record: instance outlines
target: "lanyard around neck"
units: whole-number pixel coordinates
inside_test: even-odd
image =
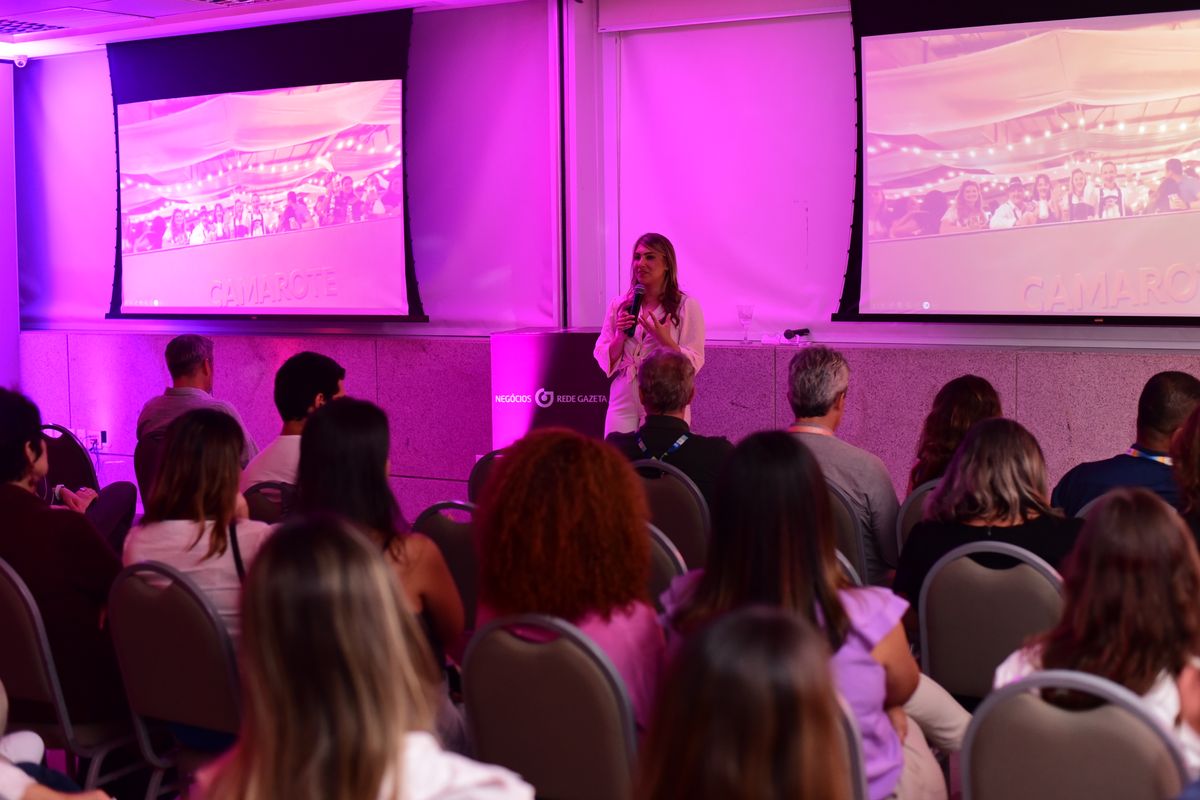
[[[1135,445],[1127,450],[1127,455],[1152,461],[1169,466],[1173,466],[1172,458],[1168,455],[1157,455],[1138,449]]]
[[[655,456],[651,455],[639,431],[635,436],[636,443],[643,454],[648,456],[653,460],[657,460],[662,461],[677,451],[689,438],[689,434],[685,433],[678,437],[670,447],[659,456]]]

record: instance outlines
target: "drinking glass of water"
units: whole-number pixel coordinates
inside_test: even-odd
[[[743,329],[743,343],[749,343],[749,329],[754,313],[754,304],[738,304],[736,308],[739,321]]]

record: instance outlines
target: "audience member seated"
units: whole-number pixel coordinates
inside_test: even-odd
[[[121,567],[120,561],[83,514],[66,508],[50,508],[35,492],[35,487],[48,470],[47,451],[41,433],[42,422],[37,407],[20,393],[0,389],[0,521],[0,559],[5,560],[27,585],[42,615],[72,723],[128,720],[128,710],[111,641],[103,623],[108,591]],[[26,720],[53,718],[50,709],[31,708],[12,697],[12,718]]]
[[[677,351],[660,350],[647,357],[638,370],[638,385],[639,397],[647,415],[640,429],[632,433],[610,433],[606,440],[617,447],[629,460],[654,459],[676,466],[692,479],[706,499],[711,502],[712,489],[716,474],[724,458],[732,449],[732,445],[725,437],[707,437],[692,433],[684,415],[695,394],[694,384],[695,370],[690,360]]]
[[[480,590],[479,627],[494,617],[530,613],[553,615],[576,625],[606,653],[625,682],[639,727],[648,725],[662,662],[665,641],[654,611],[647,601],[650,559],[646,503],[640,482],[628,462],[608,445],[563,429],[536,430],[508,448],[485,484],[476,518],[480,559]]]
[[[959,748],[970,716],[931,680],[920,678],[901,621],[908,604],[885,588],[849,588],[836,559],[832,512],[824,477],[815,456],[798,439],[783,432],[759,432],[737,444],[718,477],[714,498],[712,539],[705,568],[677,578],[664,596],[664,619],[674,652],[680,636],[688,637],[722,615],[753,605],[768,605],[796,615],[820,627],[829,647],[834,680],[862,730],[866,774],[870,798],[946,797],[946,786],[925,738],[926,731],[949,749]]]
[[[392,572],[378,555],[378,541],[370,541],[329,517],[287,523],[265,544],[249,574],[243,600],[245,635],[241,641],[243,721],[237,745],[227,756],[198,775],[199,790],[190,796],[216,800],[287,798],[294,800],[457,800],[532,800],[533,790],[509,771],[444,752],[429,731],[436,697],[431,657],[413,618],[402,608],[407,598]]]
[[[864,548],[869,582],[875,584],[887,583],[889,569],[896,566],[898,556],[895,528],[899,505],[889,473],[880,458],[835,437],[835,433],[843,417],[849,381],[849,366],[841,353],[820,345],[809,345],[794,356],[790,362],[788,399],[796,418],[789,429],[815,456],[826,479],[849,498],[865,532]]]
[[[943,476],[954,453],[968,430],[979,420],[1002,416],[1000,399],[995,389],[986,379],[975,375],[963,375],[949,381],[936,393],[930,412],[924,422],[917,448],[917,458],[910,472],[908,489],[909,493],[920,485]]]
[[[1176,732],[1192,778],[1200,774],[1200,735],[1180,720],[1181,698],[1176,682],[1184,668],[1200,654],[1200,558],[1185,525],[1173,509],[1148,489],[1112,489],[1089,515],[1076,548],[1068,559],[1064,577],[1065,604],[1059,624],[1004,661],[996,670],[996,687],[1010,684],[1040,669],[1084,670],[1118,683],[1141,696],[1165,727]]]
[[[324,355],[305,351],[288,358],[275,374],[274,401],[284,424],[279,436],[250,461],[243,473],[241,483],[243,491],[255,484],[265,482],[296,484],[300,457],[300,438],[308,415],[331,400],[344,396],[345,369],[332,359]]]
[[[297,499],[300,511],[338,514],[367,533],[402,583],[406,608],[420,620],[435,653],[439,656],[448,649],[455,656],[466,624],[462,603],[452,576],[438,547],[426,536],[408,531],[388,482],[389,442],[388,420],[384,411],[368,401],[343,397],[322,406],[307,419],[302,436]]]
[[[1200,547],[1200,405],[1187,419],[1172,438],[1170,451],[1173,471],[1179,493],[1178,507]]]
[[[850,800],[849,768],[842,739],[839,707],[829,668],[829,650],[823,634],[803,618],[761,606],[727,614],[691,637],[668,673],[639,762],[637,797],[641,800],[757,800],[770,797]]]
[[[1155,492],[1171,505],[1178,507],[1180,500],[1168,455],[1172,437],[1200,402],[1200,380],[1185,372],[1167,371],[1152,376],[1144,386],[1138,402],[1136,440],[1127,451],[1105,460],[1080,464],[1067,472],[1054,488],[1051,503],[1072,517],[1089,502],[1115,487],[1145,487]]]
[[[173,420],[190,410],[198,408],[215,408],[234,418],[242,429],[245,443],[240,465],[245,466],[258,452],[258,448],[233,404],[212,397],[214,370],[212,339],[194,334],[176,336],[168,343],[165,353],[166,364],[174,384],[162,394],[146,402],[139,415],[135,432],[139,442],[147,437],[165,430]]]
[[[238,492],[239,459],[244,447],[241,428],[229,415],[214,409],[194,409],[177,418],[167,429],[162,464],[140,526],[131,531],[124,549],[125,565],[142,561],[158,561],[172,566],[191,579],[209,598],[233,638],[240,633],[239,602],[243,577],[271,529],[266,523],[246,519],[245,501]]]
[[[894,584],[895,591],[916,607],[922,586],[929,571],[940,558],[961,545],[979,541],[1005,542],[1024,548],[1059,569],[1075,543],[1082,520],[1064,517],[1048,503],[1044,459],[1036,439],[1019,423],[1002,417],[983,420],[970,429],[950,462],[946,475],[928,501],[926,519],[914,526],[901,556]],[[981,559],[981,563],[992,566],[993,559]]]

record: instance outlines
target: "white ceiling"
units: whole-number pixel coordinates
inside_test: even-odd
[[[114,41],[169,36],[410,7],[421,11],[510,2],[515,0],[0,0],[0,59],[14,59],[20,56],[32,59],[97,48]]]

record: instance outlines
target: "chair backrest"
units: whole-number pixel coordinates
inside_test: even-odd
[[[1100,495],[1092,499],[1086,503],[1078,510],[1074,516],[1077,518],[1085,519],[1095,506],[1096,507],[1104,495]]]
[[[48,461],[48,472],[44,479],[46,489],[41,493],[48,502],[52,501],[53,487],[61,484],[73,491],[85,486],[99,492],[100,487],[92,456],[82,442],[69,430],[57,424],[47,424],[42,426]]]
[[[536,614],[497,619],[480,630],[469,644],[463,664],[463,687],[467,716],[479,760],[506,766],[534,785],[537,796],[562,800],[626,800],[632,796],[632,772],[636,743],[633,711],[623,681],[605,654],[577,628],[561,620]]]
[[[436,544],[448,566],[464,607],[466,632],[474,630],[478,595],[478,561],[474,543],[470,518],[476,510],[474,503],[458,501],[447,501],[434,504],[420,513],[412,526],[413,530],[427,536]],[[466,520],[457,519],[448,512],[456,512],[458,516],[467,516]],[[449,646],[454,643],[442,643]]]
[[[150,495],[157,475],[165,446],[165,431],[156,431],[139,438],[134,450],[134,463],[135,475],[143,507],[145,506]]]
[[[11,699],[48,706],[52,710],[60,727],[61,741],[49,743],[53,746],[68,746],[74,739],[74,733],[40,611],[28,587],[7,562],[0,560],[0,642],[5,643],[0,649],[0,681]]]
[[[870,800],[862,739],[860,730],[853,712],[845,701],[839,696],[840,723],[847,751],[848,774],[851,785],[851,794],[852,800]]]
[[[479,458],[473,466],[468,477],[467,486],[468,500],[473,503],[477,503],[487,479],[496,459],[503,457],[504,450],[494,450]]]
[[[686,573],[687,568],[678,550],[662,531],[652,524],[647,524],[651,542],[651,565],[649,589],[650,598],[655,606],[660,612],[664,610],[661,604],[661,596],[667,590],[674,579]]]
[[[835,552],[837,560],[846,578],[855,586],[861,587],[866,585],[861,576],[855,569],[846,555],[840,549]]]
[[[650,511],[651,522],[669,538],[683,557],[685,565],[690,569],[704,567],[710,535],[710,517],[707,503],[697,486],[689,477],[675,466],[653,459],[633,461],[633,466],[642,479]]]
[[[233,643],[211,602],[184,574],[166,564],[144,561],[125,568],[114,581],[109,594],[108,615],[113,642],[130,706],[138,721],[149,719],[188,725],[217,731],[236,732],[240,721],[240,689]]]
[[[827,484],[830,496],[830,505],[835,529],[837,550],[844,554],[856,574],[864,581],[869,578],[866,561],[864,540],[865,532],[851,502],[844,492],[832,484]]]
[[[1055,626],[1063,608],[1061,577],[1046,561],[1019,546],[997,542],[977,542],[956,548],[938,560],[928,573],[919,596],[919,622],[923,671],[954,695],[979,698],[986,696],[993,686],[995,669],[1009,654],[1020,648],[1028,637]],[[991,569],[970,557],[984,554],[1006,556],[1020,563],[1009,568]]]
[[[936,478],[925,482],[914,488],[905,499],[899,509],[896,522],[897,552],[902,552],[912,528],[923,519],[925,503],[929,496],[941,483],[942,478]]]
[[[243,494],[247,503],[250,519],[273,524],[280,521],[292,511],[296,495],[296,485],[274,481],[265,481],[250,485]]]
[[[1184,759],[1172,734],[1163,728],[1141,699],[1127,689],[1095,675],[1054,669],[1036,674],[992,693],[976,711],[966,733],[962,754],[964,800],[1080,798],[1091,800],[1164,800],[1177,797],[1188,780]],[[1087,693],[1105,702],[1089,710],[1065,709],[1043,699],[1042,689]]]

